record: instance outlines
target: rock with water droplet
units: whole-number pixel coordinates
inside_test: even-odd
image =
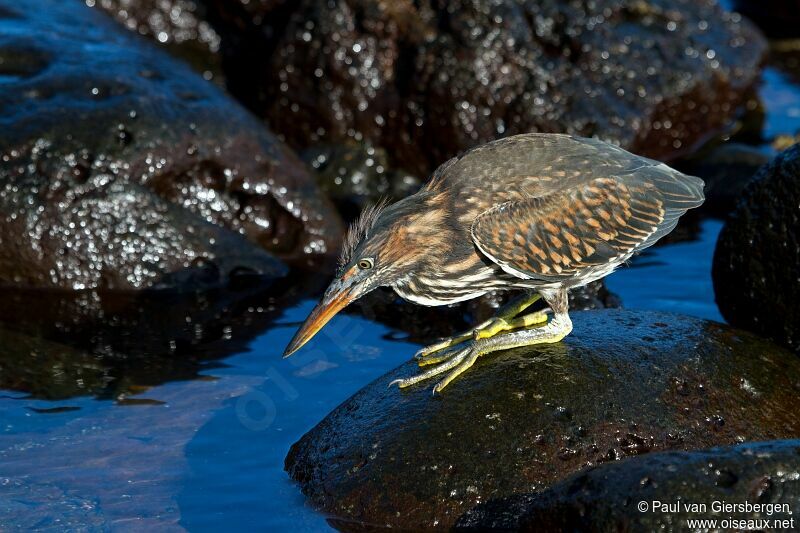
[[[332,206],[316,186],[304,164],[252,116],[208,82],[143,39],[122,30],[103,14],[78,3],[48,0],[34,4],[0,0],[0,22],[17,28],[0,41],[0,111],[5,125],[0,130],[0,280],[3,284],[73,288],[104,288],[135,289],[181,280],[180,270],[211,261],[226,275],[234,271],[252,270],[272,276],[284,270],[263,248],[291,260],[329,252],[337,245],[342,225]]]
[[[421,530],[435,527],[448,528],[477,503],[545,489],[590,466],[669,449],[687,451],[754,441],[800,438],[800,359],[788,351],[765,340],[724,325],[695,318],[649,311],[604,310],[573,313],[574,331],[561,343],[513,349],[480,358],[474,367],[450,384],[441,394],[431,395],[432,381],[403,390],[388,386],[392,380],[410,376],[420,371],[413,360],[385,375],[352,396],[291,447],[285,468],[314,505],[334,517],[343,529],[354,529],[363,524]]]
[[[167,48],[171,53],[187,62],[206,79],[212,79],[224,84],[222,72],[221,57],[219,53],[221,38],[208,19],[208,11],[205,5],[197,0],[86,0],[87,5],[103,10],[130,31],[145,36]]]
[[[230,91],[265,118],[294,148],[353,139],[386,148],[393,164],[421,176],[462,150],[500,136],[531,131],[563,132],[600,137],[652,158],[671,158],[686,152],[727,127],[756,81],[766,45],[758,31],[738,14],[727,13],[714,2],[672,0],[565,2],[558,0],[517,1],[507,0],[454,0],[446,2],[355,0],[335,2],[218,0],[212,3],[218,19],[227,22],[219,27]]]
[[[166,201],[140,185],[116,181],[104,173],[77,184],[68,179],[47,179],[45,172],[13,175],[0,192],[0,287],[19,287],[82,290],[89,289],[119,290],[158,289],[202,290],[224,286],[247,273],[267,281],[282,277],[287,273],[284,264],[237,233],[209,223],[187,210]]]
[[[598,466],[567,478],[537,494],[523,494],[490,500],[475,507],[460,518],[454,530],[462,531],[685,531],[688,519],[718,519],[789,521],[786,529],[797,529],[799,520],[792,513],[800,504],[800,440],[785,440],[716,448],[704,451],[655,453]],[[721,508],[723,504],[743,505],[750,504],[749,508]]]
[[[747,187],[737,207],[727,219],[718,239],[712,270],[716,299],[721,312],[730,323],[774,339],[800,352],[800,143],[779,154],[770,164],[761,168]]]
[[[316,173],[316,177],[320,186],[335,203],[346,220],[354,220],[366,205],[376,203],[383,199],[395,201],[417,192],[422,183],[418,177],[399,169],[390,167],[388,155],[385,150],[362,143],[350,142],[336,145],[318,145],[305,150],[299,155]]]

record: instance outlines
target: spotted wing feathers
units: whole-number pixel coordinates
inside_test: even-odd
[[[663,165],[653,165],[638,169],[629,175],[597,178],[576,186],[554,191],[546,195],[507,202],[482,213],[472,224],[472,238],[481,252],[509,273],[520,277],[557,281],[577,277],[586,270],[625,261],[633,253],[649,246],[673,229],[679,217],[689,209],[699,205],[703,202],[702,180],[681,174]]]

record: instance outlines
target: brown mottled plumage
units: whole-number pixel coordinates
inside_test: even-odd
[[[524,134],[485,144],[441,165],[423,190],[394,204],[367,210],[348,236],[339,272],[321,304],[287,350],[290,354],[310,338],[337,309],[378,286],[392,286],[402,298],[424,305],[441,305],[473,298],[495,289],[524,288],[539,292],[552,307],[556,317],[536,334],[528,333],[525,341],[552,342],[572,330],[566,307],[566,290],[600,278],[671,231],[682,214],[703,202],[703,181],[674,170],[661,163],[635,155],[602,141],[555,134]],[[511,317],[501,317],[505,330],[510,330]],[[506,347],[507,343],[494,343],[494,348]],[[499,336],[510,338],[515,332]],[[475,336],[486,329],[477,328]]]

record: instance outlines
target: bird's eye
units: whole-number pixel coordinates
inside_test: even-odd
[[[374,265],[374,261],[370,258],[359,259],[357,266],[362,270],[364,270],[371,269]]]

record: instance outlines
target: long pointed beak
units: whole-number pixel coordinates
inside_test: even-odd
[[[314,308],[304,323],[297,332],[285,350],[283,357],[288,357],[297,351],[304,345],[334,316],[342,309],[354,300],[352,289],[347,289],[328,297],[324,297],[322,301]]]

